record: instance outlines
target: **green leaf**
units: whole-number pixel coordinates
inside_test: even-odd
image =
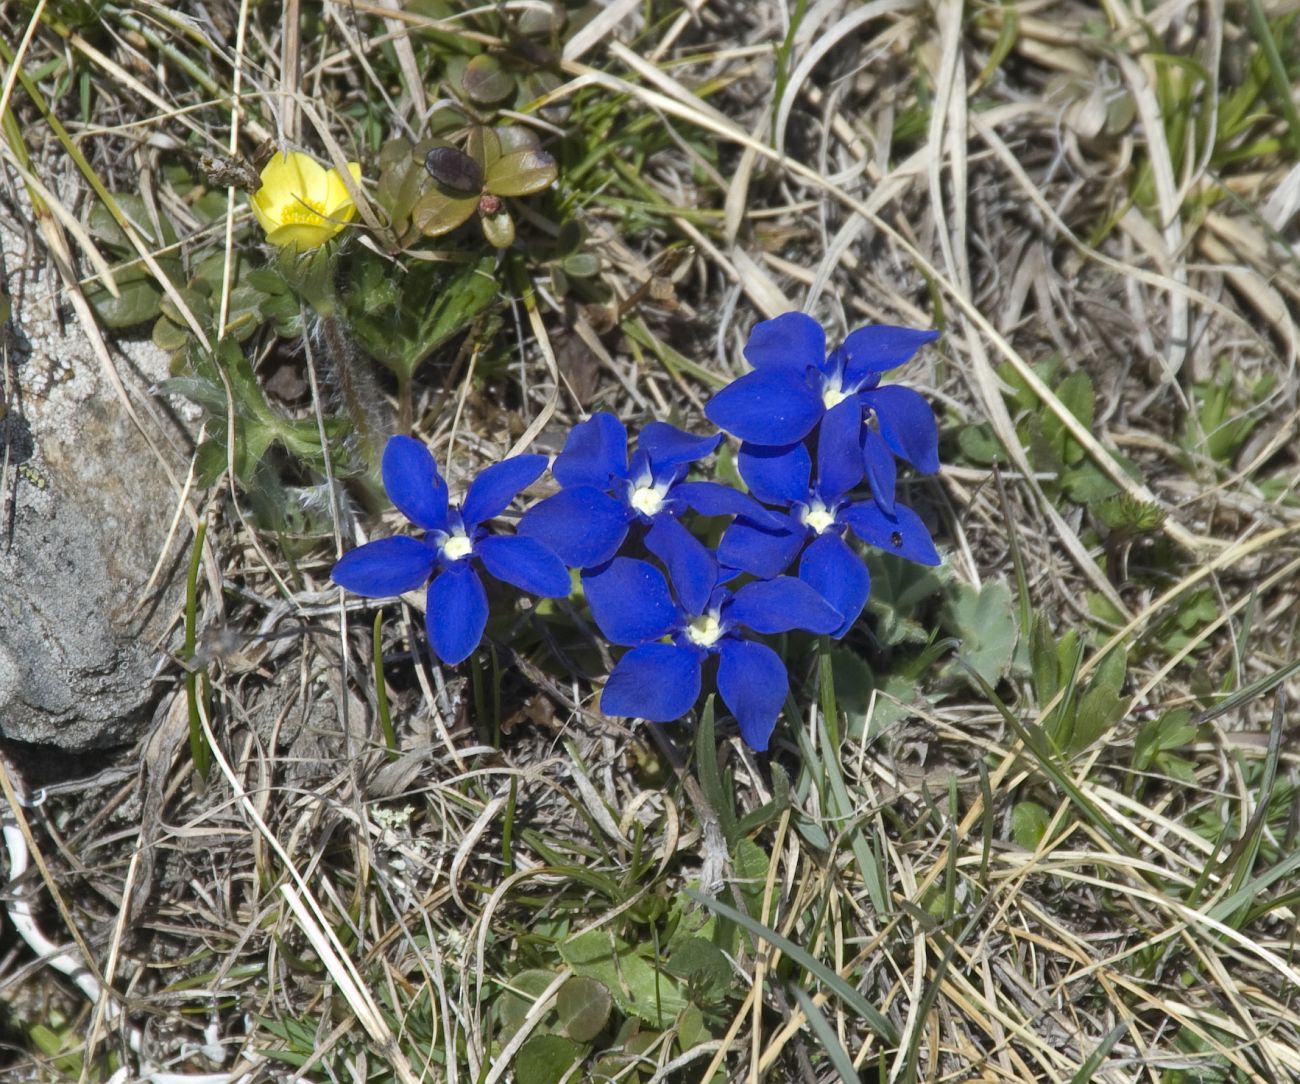
[[[592,1041],[608,1024],[612,1003],[612,999],[608,989],[598,980],[584,976],[575,976],[563,983],[557,996],[558,1029],[569,1038],[583,1043]]]
[[[972,668],[987,682],[995,685],[1007,672],[1014,653],[1017,637],[1017,622],[1009,588],[1003,583],[989,582],[979,589],[961,583],[945,610],[945,623],[962,641],[962,655]]]
[[[685,981],[689,987],[707,1001],[715,1001],[721,998],[730,986],[732,977],[731,967],[724,953],[712,942],[701,937],[689,937],[678,944],[669,961],[668,969],[672,974]]]
[[[560,263],[564,273],[574,278],[590,278],[599,273],[601,264],[599,258],[592,253],[584,252],[579,252],[566,255]]]
[[[1033,801],[1021,801],[1014,806],[1012,817],[1012,834],[1017,844],[1026,850],[1032,851],[1038,849],[1050,823],[1050,815],[1044,807]]]
[[[763,922],[762,905],[770,862],[767,854],[757,843],[743,837],[735,844],[732,855],[734,881],[750,915]]]
[[[709,1040],[711,1036],[705,1024],[703,1013],[698,1006],[693,1003],[687,1006],[679,1016],[677,1024],[677,1042],[680,1052],[684,1053]]]
[[[1129,702],[1128,698],[1118,696],[1113,689],[1107,686],[1094,684],[1081,699],[1076,710],[1074,726],[1067,747],[1069,752],[1076,753],[1086,749],[1108,732],[1125,713]]]
[[[521,1047],[515,1059],[515,1078],[518,1084],[559,1084],[583,1058],[586,1052],[585,1047],[565,1037],[549,1034],[538,1034],[530,1037]]]
[[[512,1035],[520,1027],[540,996],[556,978],[556,973],[543,969],[529,969],[512,976],[508,987],[503,989],[496,1003],[496,1007],[504,1032]]]
[[[688,1004],[678,980],[660,967],[652,945],[631,946],[604,930],[592,930],[560,945],[560,955],[576,974],[596,979],[606,987],[623,1013],[633,1014],[655,1027],[665,1027]]]
[[[743,914],[727,904],[687,888],[687,894],[702,905],[745,928],[756,937],[778,948],[795,964],[812,974],[824,984],[849,1008],[856,1012],[885,1044],[892,1045],[898,1041],[897,1032],[889,1020],[852,985],[822,961],[813,957],[806,949],[766,926],[751,916]]]
[[[100,321],[108,328],[123,329],[157,319],[161,311],[160,302],[164,293],[149,274],[140,267],[116,271],[114,277],[120,296],[114,297],[97,281],[86,288],[85,295]]]
[[[481,104],[491,104],[499,102],[511,95],[515,89],[515,80],[502,69],[500,62],[490,55],[481,54],[472,58],[466,66],[460,80],[463,90],[472,101]]]
[[[496,160],[486,171],[485,188],[491,192],[502,197],[519,197],[531,195],[544,189],[554,182],[559,173],[554,158],[546,152],[538,149],[524,149],[509,153]]]
[[[1068,499],[1076,503],[1086,505],[1095,504],[1113,497],[1119,492],[1118,487],[1101,470],[1096,464],[1089,460],[1060,473],[1059,481]]]
[[[479,202],[478,194],[464,197],[449,195],[438,189],[432,189],[423,194],[411,208],[411,218],[413,226],[426,237],[438,237],[449,233],[465,223],[474,214]]]
[[[968,461],[978,466],[988,466],[1004,458],[1004,453],[1000,442],[996,436],[992,427],[987,422],[964,426],[958,433],[958,446],[961,453]]]
[[[512,216],[504,207],[494,214],[481,216],[481,224],[484,236],[489,243],[499,249],[507,248],[513,243],[515,236],[515,225]]]
[[[707,699],[696,728],[695,740],[696,772],[698,780],[706,798],[719,820],[722,833],[729,845],[733,844],[738,835],[734,800],[731,793],[729,779],[724,781],[719,769],[714,726],[715,716],[715,701],[711,694]]]
[[[401,381],[409,381],[419,367],[434,351],[465,330],[496,299],[498,292],[494,258],[488,257],[463,266],[422,262],[412,267],[396,292],[389,288],[383,269],[369,263],[363,265],[358,283],[345,299],[350,326],[358,343],[377,361],[395,373]]]
[[[154,325],[151,335],[153,343],[166,353],[175,353],[185,348],[188,342],[188,329],[179,325],[171,320],[165,315],[160,315]]]

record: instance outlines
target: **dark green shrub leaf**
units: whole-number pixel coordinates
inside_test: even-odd
[[[451,197],[435,189],[423,194],[411,208],[412,223],[419,232],[428,237],[438,237],[451,232],[466,222],[474,213],[478,205],[478,195],[463,197]]]
[[[509,212],[503,208],[495,214],[482,216],[481,221],[484,236],[490,244],[497,248],[506,249],[513,243],[515,236],[515,223]]]

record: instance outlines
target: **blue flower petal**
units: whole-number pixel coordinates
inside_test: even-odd
[[[570,567],[586,568],[601,564],[613,557],[626,536],[628,523],[628,509],[624,503],[593,486],[584,484],[564,489],[530,507],[522,516],[517,526],[517,535],[536,539],[555,553]]]
[[[840,625],[830,633],[835,638],[841,638],[856,621],[868,598],[870,586],[869,574],[862,560],[838,535],[827,532],[815,539],[805,550],[799,565],[799,578],[813,588],[836,610],[844,617]]]
[[[808,315],[800,312],[789,312],[760,323],[753,328],[743,353],[755,370],[786,369],[802,375],[810,367],[821,367],[826,357],[826,345],[825,334],[820,324]]]
[[[716,561],[708,549],[674,518],[662,513],[653,518],[651,527],[644,539],[644,544],[667,568],[670,580],[683,610],[692,618],[703,613],[718,579],[719,568]]]
[[[741,376],[716,394],[705,407],[705,414],[715,425],[743,440],[763,445],[785,445],[799,441],[811,431],[825,410],[820,394],[812,389],[802,374],[785,369],[763,369]]]
[[[359,595],[375,598],[396,596],[424,585],[435,566],[438,556],[433,548],[416,539],[404,535],[372,541],[348,552],[338,561],[331,572],[331,577],[335,583]]]
[[[737,469],[749,489],[758,499],[773,504],[784,505],[807,500],[812,466],[810,455],[802,443],[783,446],[766,446],[747,443],[741,446],[737,456]]]
[[[687,713],[698,699],[701,682],[701,654],[690,649],[670,644],[652,643],[633,648],[622,657],[611,672],[601,696],[600,708],[606,715],[642,718],[656,722],[667,722],[679,719]]]
[[[638,451],[645,453],[653,469],[656,482],[672,473],[673,468],[705,458],[714,451],[724,437],[719,433],[704,437],[685,432],[667,423],[654,421],[644,426],[638,437]]]
[[[838,351],[845,364],[845,383],[851,387],[860,385],[871,377],[906,363],[924,345],[938,338],[940,332],[883,325],[861,327],[850,333]]]
[[[728,637],[721,643],[717,682],[720,696],[737,720],[742,738],[755,751],[766,751],[778,717],[788,695],[788,675],[780,658],[772,649],[758,643]]]
[[[777,633],[800,629],[817,633],[829,633],[839,628],[843,621],[843,615],[805,581],[790,576],[779,576],[773,579],[753,581],[737,590],[728,604],[724,604],[723,613],[726,620],[736,622],[760,633]]]
[[[551,550],[533,538],[514,536],[487,536],[476,542],[474,551],[490,574],[500,580],[531,594],[553,598],[564,598],[570,594],[572,586],[570,575],[563,561]]]
[[[511,502],[519,492],[537,479],[546,468],[546,457],[541,455],[520,455],[490,466],[481,471],[470,486],[461,510],[466,530],[471,533],[478,525],[499,515]]]
[[[383,452],[381,470],[385,490],[394,504],[410,522],[427,530],[445,529],[448,509],[448,486],[440,475],[433,456],[424,444],[408,436],[398,435],[390,438]]]
[[[566,440],[565,446],[552,465],[552,473],[561,486],[591,485],[601,489],[608,489],[611,478],[627,478],[627,428],[613,415],[606,412],[598,412],[585,421],[574,426]]]
[[[875,501],[886,514],[892,514],[895,506],[896,480],[897,470],[894,455],[874,427],[868,426],[862,430],[862,454],[866,475]]]
[[[488,615],[488,603],[481,580],[469,562],[458,562],[449,566],[430,583],[426,599],[426,626],[430,642],[437,657],[446,665],[455,665],[467,658],[481,642]]]
[[[832,502],[854,487],[863,478],[863,459],[860,443],[862,428],[862,405],[857,395],[850,395],[827,412],[818,433],[817,456],[817,491],[824,501]]]
[[[874,503],[864,502],[847,506],[840,511],[839,518],[849,526],[860,539],[868,544],[885,551],[924,565],[939,565],[941,559],[933,544],[928,530],[915,512],[901,504],[895,504],[893,516],[883,513]]]
[[[681,622],[681,614],[660,571],[645,561],[617,556],[606,565],[583,574],[582,582],[594,620],[607,639],[616,644],[635,645],[659,639]]]
[[[675,500],[682,500],[698,513],[705,516],[744,516],[757,522],[778,526],[779,520],[765,509],[752,497],[730,486],[712,482],[680,482],[668,491],[667,498]]]
[[[718,547],[718,559],[724,566],[745,571],[759,577],[768,578],[779,575],[785,571],[798,554],[808,534],[808,529],[792,517],[786,516],[781,527],[773,528],[742,518],[732,523],[724,533]]]
[[[910,463],[921,473],[934,473],[939,469],[937,426],[932,408],[920,394],[909,388],[898,385],[887,385],[862,394],[861,399],[875,411],[884,440],[894,454]]]

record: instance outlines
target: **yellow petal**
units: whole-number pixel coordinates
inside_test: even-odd
[[[268,233],[267,238],[270,243],[278,247],[294,245],[302,252],[318,248],[340,231],[341,227],[330,223],[316,224],[294,223],[278,227]]]
[[[336,170],[330,170],[326,178],[327,189],[321,204],[328,209],[329,218],[350,219],[355,212],[355,205],[340,173]],[[359,163],[350,162],[347,167],[354,183],[359,185],[361,174]]]

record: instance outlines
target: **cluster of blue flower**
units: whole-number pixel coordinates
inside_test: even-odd
[[[699,698],[704,662],[717,655],[716,687],[750,747],[764,751],[788,692],[787,668],[774,650],[752,637],[797,630],[842,637],[859,617],[871,589],[867,569],[844,535],[926,565],[940,560],[921,518],[896,500],[896,458],[927,474],[937,469],[937,430],[931,408],[917,392],[898,385],[880,386],[881,374],[906,362],[938,333],[885,326],[860,327],[828,356],[823,328],[803,313],[789,313],[756,325],[744,352],[754,370],[725,387],[706,405],[706,417],[741,441],[736,463],[749,494],[719,483],[687,480],[691,467],[715,451],[724,435],[696,436],[659,421],[646,424],[630,457],[627,428],[612,414],[599,413],[574,427],[550,469],[561,490],[526,509],[513,536],[494,533],[485,526],[546,470],[545,456],[523,454],[484,469],[456,507],[427,447],[406,436],[391,438],[382,461],[384,486],[397,508],[425,535],[374,540],[346,554],[333,569],[334,582],[367,598],[397,595],[428,584],[426,619],[432,649],[445,664],[460,663],[478,646],[489,614],[481,571],[533,595],[558,598],[571,593],[570,569],[578,569],[593,620],[610,643],[627,648],[606,681],[600,704],[606,714],[666,722],[683,717]],[[681,521],[686,512],[732,518],[714,552],[707,548]]]

